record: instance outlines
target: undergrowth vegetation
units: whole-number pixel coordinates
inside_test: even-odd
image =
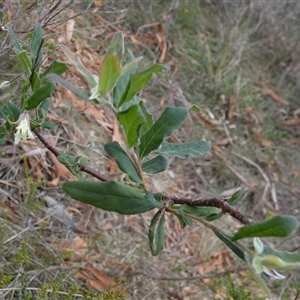
[[[1,9],[1,21],[0,126],[0,204],[1,248],[0,295],[3,299],[195,299],[207,297],[217,299],[297,299],[299,290],[297,270],[300,264],[298,228],[300,188],[299,119],[299,24],[300,4],[287,2],[223,1],[127,1],[96,1],[83,3],[45,1],[39,4],[22,4],[7,2]]]

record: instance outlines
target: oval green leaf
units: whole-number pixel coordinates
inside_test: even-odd
[[[232,206],[236,204],[241,198],[241,197],[243,194],[245,190],[245,186],[246,185],[242,184],[239,190],[238,190],[230,197],[231,198],[227,200],[228,204],[232,205]]]
[[[181,211],[177,211],[173,213],[178,219],[180,223],[181,228],[184,229],[187,225],[191,226],[193,222],[193,220],[188,217],[183,213]]]
[[[264,246],[263,252],[262,252],[260,256],[274,255],[278,257],[283,261],[289,263],[291,263],[300,264],[300,254],[299,252],[295,252],[279,251],[274,249],[267,246]]]
[[[55,84],[52,82],[47,82],[44,86],[36,90],[32,96],[31,96],[26,100],[27,104],[25,108],[27,110],[33,109],[37,107],[40,103],[51,96],[55,88]]]
[[[185,215],[183,207],[185,205],[173,205],[172,208],[172,212],[178,219],[180,223],[182,229],[186,227],[187,225],[191,226],[193,222],[193,220],[187,216]]]
[[[114,36],[108,48],[108,53],[114,53],[118,55],[121,61],[124,53],[124,35],[123,31],[118,31]]]
[[[165,234],[164,230],[165,214],[165,210],[163,209],[157,212],[152,219],[151,222],[149,229],[148,235],[149,239],[149,244],[151,251],[152,255],[155,256],[159,254],[162,250],[164,247],[164,240]]]
[[[79,57],[74,53],[66,46],[62,44],[60,44],[60,47],[64,53],[71,62],[75,67],[78,72],[83,76],[87,83],[93,87],[95,87],[97,84],[98,83],[92,73],[86,68],[84,66],[81,61]],[[58,74],[56,72],[52,72],[50,73],[54,73]]]
[[[142,171],[146,173],[152,174],[156,174],[162,172],[166,170],[168,166],[168,161],[164,156],[160,155],[159,155],[154,158],[150,160],[148,160],[142,163]]]
[[[241,227],[233,236],[232,239],[233,241],[238,240],[243,238],[256,237],[285,237],[287,236],[299,227],[299,221],[295,217],[291,216],[281,215],[283,216],[277,216],[266,221],[262,222]]]
[[[127,110],[123,112],[118,113],[117,117],[119,122],[123,126],[125,134],[127,144],[129,148],[136,146],[137,142],[138,134],[138,130],[141,124],[144,122],[142,118],[138,113],[138,105],[134,105]]]
[[[167,107],[159,118],[147,132],[141,136],[139,148],[139,157],[141,160],[153,151],[157,149],[161,144],[165,138],[171,135],[177,129],[187,116],[188,110],[183,107]]]
[[[31,52],[33,59],[34,62],[39,54],[42,41],[42,31],[41,24],[39,23],[37,23],[36,27],[33,34],[31,45]]]
[[[6,119],[8,117],[10,121],[15,122],[18,120],[21,113],[19,107],[18,107],[14,104],[11,102],[9,102],[4,106],[3,113],[1,113],[2,117]]]
[[[140,101],[139,104],[139,109],[138,111],[140,116],[143,118],[144,122],[140,127],[139,130],[139,134],[140,136],[150,129],[153,124],[154,124],[154,120],[153,116],[148,110],[143,101]],[[136,95],[135,97],[137,97]]]
[[[104,147],[107,152],[114,158],[115,158],[117,164],[121,170],[127,174],[131,180],[137,183],[142,183],[142,181],[138,174],[137,168],[131,159],[128,155],[122,148],[117,141],[106,144]]]
[[[120,61],[120,57],[115,53],[107,53],[102,63],[101,75],[99,89],[97,90],[101,93],[106,93],[110,91],[115,85],[121,73]]]
[[[162,208],[163,206],[163,202],[161,198],[161,194],[160,193],[154,194],[153,194],[152,190],[148,190],[146,193],[145,197],[146,201],[150,202],[152,204],[157,208]]]
[[[38,72],[34,71],[31,73],[30,80],[31,87],[33,92],[36,92],[37,90],[40,86],[40,78],[38,74]]]
[[[222,218],[224,214],[221,212],[220,213],[214,214],[212,214],[206,217],[205,218],[206,221],[211,222],[221,218],[221,216]]]
[[[154,73],[160,72],[163,68],[167,68],[167,66],[159,64],[156,64],[154,65],[148,69],[140,73],[134,74],[131,75],[130,80],[122,97],[120,101],[119,106],[131,100],[138,92],[142,90],[149,81]]]
[[[145,199],[145,191],[123,184],[114,181],[104,182],[76,181],[74,181],[63,183],[63,190],[74,199],[94,206],[104,210],[117,212],[121,214],[127,215],[140,214],[151,210],[155,208],[155,205]]]
[[[55,74],[59,75],[67,71],[68,70],[68,66],[64,63],[56,61],[53,61],[51,64],[45,71],[41,76],[41,78],[45,78],[47,75],[51,74]]]
[[[42,29],[41,24],[38,23],[34,31],[31,43],[31,58],[33,67],[33,71],[34,70],[38,71],[41,64],[43,60],[43,50],[42,52],[44,40],[42,36]]]
[[[46,76],[48,80],[56,82],[60,84],[66,88],[75,95],[80,98],[86,101],[89,101],[90,93],[89,91],[84,90],[80,89],[72,84],[66,80],[55,74],[48,74],[50,75]]]
[[[135,58],[131,52],[130,52],[128,57],[125,62],[122,68],[122,73],[114,89],[113,94],[113,101],[114,107],[118,108],[121,100],[122,96],[125,92],[130,80],[130,76],[137,71],[138,67],[135,63],[129,68],[125,70],[123,68],[131,64],[135,59]]]
[[[185,204],[181,205],[174,205],[173,208],[182,211],[183,213],[187,213],[197,217],[207,217],[211,215],[220,213],[221,211],[221,209],[214,207],[199,207],[193,206],[195,207]]]
[[[22,65],[26,73],[31,74],[32,65],[31,61],[28,56],[26,51],[25,50],[18,52],[18,57],[21,62]]]
[[[11,27],[7,25],[7,30],[8,34],[12,41],[14,45],[16,53],[19,54],[22,50],[21,44],[19,42],[17,37]]]
[[[194,112],[198,113],[201,112],[201,108],[194,104],[188,107],[188,108],[190,112]]]

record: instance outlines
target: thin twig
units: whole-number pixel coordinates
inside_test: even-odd
[[[255,188],[254,184],[248,182],[233,166],[229,163],[227,158],[225,158],[222,154],[217,151],[213,149],[212,148],[212,153],[223,161],[224,165],[242,182],[251,190],[253,190]]]
[[[12,236],[3,242],[3,245],[13,240],[25,232],[29,230],[42,222],[46,220],[56,212],[54,212],[41,219],[32,225],[25,228],[16,234]]]
[[[106,182],[104,181],[109,181],[109,178],[99,173],[95,170],[91,168],[86,166],[82,166],[80,169],[81,171],[86,173],[100,180],[101,181]],[[60,154],[60,152],[55,148],[48,143],[41,134],[37,128],[36,127],[33,131],[38,137],[39,139],[49,151],[51,151],[57,158]]]
[[[259,165],[253,161],[246,157],[240,154],[235,152],[232,152],[230,153],[237,157],[238,157],[243,160],[249,164],[253,166],[257,169],[264,179],[265,181],[270,183],[269,177],[267,175]]]
[[[276,187],[275,183],[272,183],[271,186],[271,192],[272,198],[276,212],[277,211],[281,210],[279,209],[278,200],[277,198]]]
[[[271,194],[274,205],[275,210],[278,211],[279,211],[278,201],[277,198],[276,187],[274,183],[270,181],[269,177],[267,175],[259,165],[253,161],[246,157],[240,154],[235,152],[230,152],[237,157],[238,157],[243,160],[249,164],[253,166],[257,169],[264,179],[266,183],[262,198],[263,202],[265,201],[267,195],[270,188],[271,188]]]

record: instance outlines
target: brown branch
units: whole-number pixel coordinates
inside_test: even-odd
[[[250,216],[246,216],[233,207],[223,198],[218,198],[198,199],[182,198],[175,196],[169,196],[163,195],[163,200],[169,200],[173,201],[174,204],[186,204],[192,206],[197,206],[214,207],[219,208],[221,209],[223,214],[227,213],[239,221],[243,224],[248,224],[252,223],[252,219]]]
[[[223,198],[194,199],[188,198],[182,198],[175,196],[171,196],[163,195],[163,201],[173,201],[174,204],[186,204],[192,206],[201,206],[221,208],[223,214],[227,213],[239,221],[243,224],[248,224],[252,223],[252,218],[244,215],[236,209],[228,204],[228,202]],[[81,166],[80,170],[104,182],[109,180],[109,178],[99,173],[92,168],[85,166]],[[54,147],[49,144],[41,134],[36,127],[33,131],[48,150],[52,152],[56,157],[60,155],[59,151]]]
[[[41,134],[37,128],[36,127],[33,131],[46,148],[50,151],[57,157],[60,155],[59,151],[48,143],[44,137]],[[89,167],[85,166],[82,166],[80,169],[81,171],[86,173],[100,180],[101,181],[106,182],[104,181],[109,181],[109,178],[99,173],[93,169]]]

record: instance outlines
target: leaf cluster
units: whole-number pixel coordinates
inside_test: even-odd
[[[257,273],[258,268],[265,278],[270,278],[269,268],[290,269],[292,264],[300,265],[299,254],[288,254],[260,245],[255,239],[256,247],[262,250],[256,253],[240,244],[239,240],[247,238],[272,237],[283,238],[294,232],[299,226],[298,220],[291,216],[277,216],[263,222],[243,226],[234,233],[228,234],[209,223],[222,217],[226,211],[207,202],[206,207],[194,206],[188,201],[178,204],[159,193],[155,194],[145,185],[145,174],[155,175],[168,169],[168,158],[174,156],[181,158],[193,157],[205,154],[210,148],[210,143],[204,140],[181,143],[171,143],[167,139],[178,130],[191,110],[199,113],[200,109],[194,106],[188,107],[179,106],[167,107],[156,120],[149,111],[144,100],[139,97],[139,93],[147,84],[153,75],[163,70],[169,70],[167,65],[155,64],[140,72],[138,64],[142,57],[136,57],[128,50],[124,48],[124,37],[122,32],[116,33],[103,60],[99,74],[93,74],[85,68],[78,57],[67,46],[61,46],[65,54],[90,86],[90,90],[82,90],[59,76],[68,69],[65,63],[54,61],[40,74],[40,68],[43,61],[43,38],[40,24],[37,25],[32,37],[29,51],[23,48],[12,29],[7,29],[24,72],[22,78],[23,86],[21,98],[18,106],[10,102],[0,106],[0,116],[6,121],[0,128],[0,144],[12,135],[19,118],[24,111],[31,111],[34,115],[30,121],[32,127],[40,127],[53,128],[53,124],[47,121],[46,117],[52,95],[58,82],[86,102],[108,105],[115,114],[124,133],[125,147],[116,142],[107,143],[104,148],[114,160],[127,179],[125,183],[110,181],[105,182],[83,181],[81,171],[88,159],[81,157],[72,157],[67,153],[61,153],[57,158],[80,180],[63,183],[63,190],[74,199],[108,211],[112,211],[126,215],[139,214],[155,210],[148,232],[150,250],[153,255],[157,255],[164,249],[164,227],[166,213],[173,213],[178,219],[182,228],[192,224],[193,220],[197,220],[212,230],[217,237],[234,253],[248,264],[260,286],[267,290],[262,279]],[[226,202],[231,209],[241,197],[244,190],[243,186]],[[0,85],[5,88],[7,83]]]

